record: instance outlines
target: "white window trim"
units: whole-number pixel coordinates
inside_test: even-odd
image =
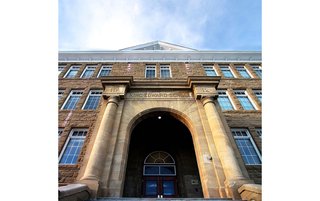
[[[219,76],[217,70],[216,70],[214,65],[202,65],[203,69],[205,70],[205,68],[212,68],[212,69],[215,73],[217,76]],[[205,72],[206,72],[206,71]],[[207,73],[206,73],[207,74]],[[208,75],[207,76],[208,76]]]
[[[261,139],[262,137],[262,128],[255,128],[257,134]],[[261,135],[259,135],[257,131],[260,130],[261,131]]]
[[[76,128],[78,129],[73,129],[71,130],[65,143],[64,144],[63,148],[60,153],[58,160],[58,164],[61,165],[76,165],[74,164],[60,164],[60,161],[62,157],[69,142],[71,138],[84,138],[85,140],[86,136],[78,136],[72,137],[72,135],[74,132],[75,131],[85,131],[83,130],[87,131],[88,134],[88,129],[84,129]]]
[[[85,106],[90,96],[97,96],[101,97],[102,95],[103,90],[90,90],[89,94],[88,94],[84,104],[83,105],[81,109],[84,110],[93,110],[91,109],[84,109]],[[100,92],[102,93],[98,95],[96,94],[92,94],[92,92]]]
[[[239,73],[241,77],[239,78],[248,79],[253,78],[252,74],[249,72],[245,65],[235,65],[235,68]],[[242,68],[246,71],[249,76],[249,78],[245,78],[243,77],[238,69],[238,68]]]
[[[99,78],[102,70],[105,68],[107,69],[110,68],[110,74],[112,70],[112,65],[102,65],[97,76],[97,78]]]
[[[245,165],[262,165],[262,158],[260,152],[257,147],[249,131],[247,130],[249,129],[241,128],[231,128],[231,131],[245,131],[247,135],[248,136],[235,136],[232,134],[234,139],[250,139],[250,141],[252,144],[261,162],[261,164],[245,164],[245,162],[243,158],[242,157],[242,155],[241,157],[243,161]],[[241,155],[241,153],[238,146],[236,145],[240,154]]]
[[[157,72],[156,65],[146,65],[145,70],[145,78],[147,78],[147,69],[149,67],[153,67],[155,71],[155,77],[153,77],[151,78],[156,78],[157,76]],[[150,78],[152,77],[148,77],[148,79],[152,79]]]
[[[59,89],[58,91],[58,95],[59,101],[61,99],[64,94],[64,91],[66,90]]]
[[[88,70],[90,68],[94,68],[94,72],[95,72],[96,68],[96,66],[94,65],[90,65],[86,66],[86,67],[82,73],[80,77],[81,78],[83,78],[84,73],[85,75],[86,70]],[[88,78],[84,78],[87,79],[91,78],[94,76],[92,76]],[[93,74],[94,74],[94,73],[93,73]]]
[[[257,69],[261,70],[261,74],[262,72],[262,67],[259,65],[251,65],[252,70],[255,72],[256,76],[257,76],[261,79],[263,78],[260,78],[258,74],[256,72],[255,68],[259,68]]]
[[[82,94],[80,95],[76,94],[75,96],[82,96],[83,94],[83,90],[71,90],[67,98],[61,108],[61,110],[64,110],[64,108],[66,104],[70,98],[72,94],[72,93],[77,92],[82,92]]]
[[[72,68],[79,68],[78,71],[79,73],[80,67],[79,65],[74,65],[70,67],[67,72],[64,76],[63,78],[66,78],[70,71],[74,69]]]
[[[219,92],[224,92],[227,94],[225,95],[221,95],[223,96],[227,96],[229,100],[230,101],[234,111],[235,110],[236,110],[235,104],[233,102],[228,90],[222,90],[224,89],[220,90],[216,90]],[[221,109],[222,111],[222,108]]]
[[[246,96],[249,100],[253,106],[255,110],[258,110],[258,107],[257,106],[251,97],[248,93],[247,90],[234,90],[234,93],[238,99],[238,96]],[[245,94],[246,95],[239,94],[235,94],[238,92],[244,92]],[[249,111],[251,110],[247,110],[245,111]],[[243,110],[245,110],[244,108]]]
[[[169,65],[163,64],[165,65],[160,65],[160,78],[165,78],[163,79],[168,78],[172,78],[171,69],[170,65]],[[169,77],[162,77],[161,68],[163,67],[167,67],[169,70]]]
[[[261,93],[261,99],[262,97],[262,90],[253,90],[253,92],[259,101],[261,100],[259,99],[257,94],[255,93]]]
[[[58,128],[58,138],[60,138],[62,133],[63,133],[64,128]],[[61,131],[61,134],[59,136],[59,132]]]
[[[221,73],[223,74],[219,76],[222,76],[227,79],[232,79],[232,78],[226,77],[224,75],[222,71],[222,68],[228,68],[233,76],[233,78],[236,78],[237,78],[235,74],[230,66],[231,65],[220,65],[222,66],[219,65]]]

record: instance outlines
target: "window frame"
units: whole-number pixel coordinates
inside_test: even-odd
[[[78,162],[72,164],[66,163],[60,163],[60,161],[62,158],[64,154],[64,152],[65,152],[69,142],[70,142],[71,138],[76,138],[80,139],[79,138],[84,140],[83,142],[83,146],[82,144],[81,149],[78,156],[77,157],[77,162],[79,158],[79,157],[85,141],[86,137],[88,133],[88,128],[73,128],[70,132],[66,141],[65,142],[63,147],[59,155],[58,162],[59,165],[76,165]],[[72,136],[75,131],[86,131],[86,135],[84,136]]]
[[[219,65],[221,73],[222,73],[223,77],[228,79],[232,78],[236,78],[236,77],[231,68],[230,69],[230,65]],[[222,69],[226,69],[227,68],[229,70],[233,77],[226,77],[224,74]]]
[[[171,69],[170,65],[168,64],[161,64],[160,67],[160,78],[166,79],[171,78],[172,78]],[[162,74],[162,68],[167,68],[169,71],[169,77],[163,77]]]
[[[147,64],[145,68],[145,78],[149,79],[156,78],[157,77],[157,73],[156,66],[157,65]],[[153,77],[147,77],[147,70],[151,70],[147,68],[153,68],[155,73],[154,72],[155,76]]]
[[[202,65],[202,66],[206,73],[206,76],[218,76],[217,72],[214,66],[215,65],[206,64]],[[207,71],[205,70],[208,69],[210,68],[212,69],[209,69],[213,71],[215,75],[208,75]]]
[[[262,79],[262,67],[259,65],[251,65],[252,68],[256,75],[261,79]],[[260,74],[256,72],[258,71],[256,70],[260,71]]]
[[[61,108],[61,110],[75,110],[76,106],[75,107],[74,109],[64,109],[65,105],[66,105],[70,98],[73,94],[74,93],[82,92],[81,93],[80,95],[79,94],[75,94],[75,96],[81,96],[80,97],[81,99],[81,97],[83,94],[83,90],[71,90],[67,98],[64,102],[64,103]],[[79,99],[76,105],[77,105],[80,100],[80,99]]]
[[[254,93],[258,100],[260,101],[260,103],[262,103],[262,90],[253,90]],[[261,97],[259,98],[259,97]],[[259,94],[260,93],[260,94]],[[261,98],[261,99],[260,99]]]
[[[256,145],[248,129],[244,128],[231,128],[231,133],[234,139],[239,152],[241,156],[241,159],[243,160],[244,164],[248,166],[253,165],[262,165],[262,157],[259,150]],[[256,154],[258,157],[260,161],[260,164],[246,164],[245,160],[244,160],[242,155],[241,154],[241,152],[236,141],[236,139],[249,139],[254,149]],[[233,133],[233,131],[246,131],[244,132],[248,135],[246,136],[235,136]]]
[[[64,70],[66,66],[64,65],[58,65],[58,75],[60,75]],[[62,69],[62,70],[59,69],[63,68]]]
[[[233,102],[230,97],[230,95],[228,91],[227,90],[219,89],[218,91],[217,89],[218,95],[219,95],[217,100],[222,111],[229,111],[236,110],[235,104]],[[218,99],[219,99],[220,96],[227,97],[230,102],[231,105],[233,109],[231,110],[224,110],[221,105]],[[220,93],[225,93],[225,95],[223,94]]]
[[[103,90],[96,89],[94,90],[90,90],[83,105],[81,109],[84,110],[96,110],[98,108],[101,98],[103,91]],[[90,96],[99,96],[100,98],[98,103],[95,109],[84,109]],[[95,92],[101,92],[101,94],[97,95],[95,94],[91,94]]]
[[[253,78],[253,77],[245,66],[246,65],[235,65],[235,69],[237,70],[241,77],[242,78],[246,79],[250,79]],[[244,77],[241,73],[241,71],[245,71],[249,77]],[[240,67],[240,71],[239,69]]]
[[[58,128],[58,138],[60,138],[62,133],[63,133],[64,128]]]
[[[110,69],[109,73],[108,74],[108,75],[102,77],[104,77],[109,76],[112,70],[113,66],[111,65],[102,65],[97,76],[97,78],[101,78],[102,76],[101,77],[101,72],[105,69]]]
[[[96,65],[87,65],[83,72],[82,73],[80,77],[81,78],[87,79],[92,78],[93,78],[94,73],[96,69]],[[92,75],[89,77],[83,77],[85,73],[89,68],[93,69],[92,68],[94,69]]]
[[[255,104],[254,102],[249,95],[246,90],[235,90],[233,91],[235,95],[240,103],[241,107],[242,105],[243,110],[248,111],[258,110],[258,108]],[[244,108],[240,101],[238,97],[240,96],[243,96],[248,98],[249,101],[253,107],[253,109],[249,110]],[[245,93],[243,94],[236,94],[238,93]]]
[[[262,128],[255,128],[256,133],[261,139],[262,137]]]
[[[65,74],[63,78],[65,78],[70,79],[75,78],[79,71],[81,66],[79,65],[72,65],[68,70],[66,74]],[[78,68],[77,72],[74,77],[67,77],[70,72],[71,71],[75,68]]]

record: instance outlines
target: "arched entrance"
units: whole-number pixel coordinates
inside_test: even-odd
[[[202,188],[191,135],[187,127],[168,112],[151,112],[141,117],[137,121],[139,122],[132,131],[131,136],[129,150],[123,194],[124,197],[186,197],[203,197]]]

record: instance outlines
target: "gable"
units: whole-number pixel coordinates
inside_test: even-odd
[[[120,49],[120,51],[124,51],[139,50],[153,50],[162,51],[160,50],[167,51],[173,50],[178,51],[195,51],[197,50],[193,49],[178,45],[160,41],[155,41],[151,42],[143,44],[130,47],[122,49]]]

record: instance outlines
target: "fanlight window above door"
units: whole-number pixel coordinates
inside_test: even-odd
[[[148,176],[172,176],[176,175],[176,171],[175,162],[171,155],[166,152],[162,151],[156,151],[151,153],[145,158],[144,165],[143,175]]]

